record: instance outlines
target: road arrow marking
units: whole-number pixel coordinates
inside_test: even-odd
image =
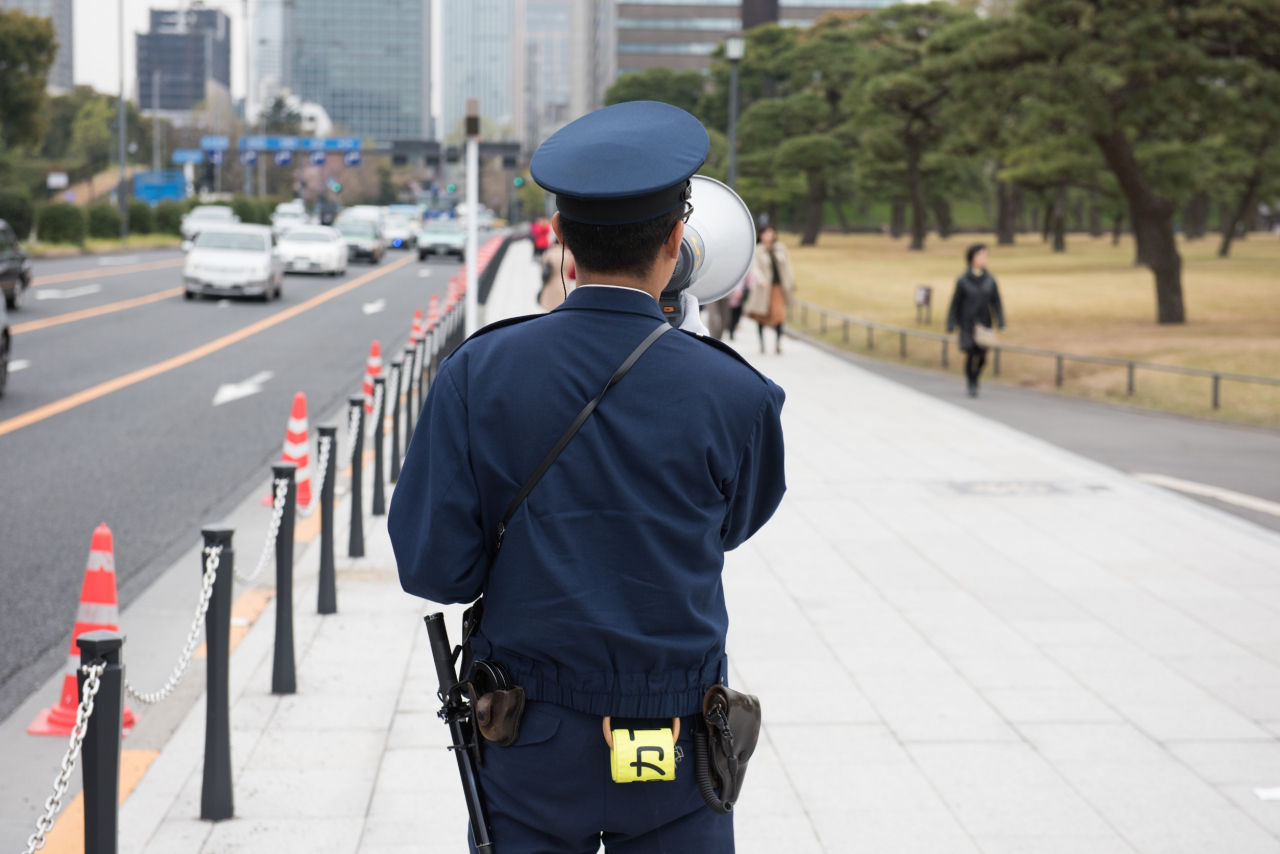
[[[263,371],[239,383],[224,384],[219,387],[212,401],[214,407],[262,392],[262,384],[273,378],[273,373],[269,371]]]
[[[216,304],[216,308],[225,308],[231,306],[231,301],[228,299],[220,299]]]
[[[362,310],[365,315],[369,315],[381,312],[386,308],[386,300],[381,298],[362,305]]]
[[[16,372],[29,368],[31,364],[29,360],[14,360],[9,363],[9,372]]]
[[[140,260],[140,255],[134,255],[112,256],[99,259],[98,264],[101,267],[111,267],[132,265],[137,264]]]
[[[35,296],[36,300],[51,300],[69,299],[99,293],[103,287],[97,283],[87,285],[66,290],[50,289],[43,289],[36,292]]]
[[[431,269],[422,269],[418,271],[418,276],[421,278],[426,278],[431,276],[433,272]]]

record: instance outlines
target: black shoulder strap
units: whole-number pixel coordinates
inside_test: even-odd
[[[501,548],[506,528],[523,502],[542,477],[596,408],[606,393],[624,377],[638,360],[657,339],[674,327],[664,321],[642,341],[614,373],[602,391],[586,405],[525,483],[509,505],[504,517],[497,530],[494,553],[495,559]]]

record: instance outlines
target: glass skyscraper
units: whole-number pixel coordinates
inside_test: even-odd
[[[439,136],[446,140],[459,140],[463,135],[466,100],[473,97],[478,99],[487,139],[496,140],[518,138],[517,118],[513,111],[513,57],[518,59],[518,51],[514,50],[516,37],[516,12],[514,0],[436,0],[443,4],[443,54],[441,90],[441,125]]]
[[[305,101],[313,101],[324,107],[338,130],[383,141],[432,137],[430,109],[430,0],[293,0],[285,25],[282,63],[286,86]]]
[[[73,55],[74,51],[73,26],[73,0],[0,0],[0,9],[20,11],[28,15],[50,18],[53,24],[57,41],[59,45],[57,55],[48,75],[47,84],[51,90],[65,92],[74,87]]]

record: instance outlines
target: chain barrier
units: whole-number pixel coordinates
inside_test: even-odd
[[[342,459],[343,463],[340,470],[344,471],[351,466],[355,448],[357,443],[360,417],[360,410],[357,408],[350,408],[348,428],[346,439],[346,450]]]
[[[158,703],[168,698],[182,680],[199,641],[200,634],[203,628],[219,565],[222,546],[205,547],[205,571],[202,577],[202,588],[192,625],[178,661],[164,685],[159,690],[152,692],[141,692],[125,679],[125,688],[128,695],[141,702],[149,705]]]
[[[330,452],[331,439],[327,436],[321,436],[319,441],[318,458],[318,470],[317,483],[312,492],[310,503],[305,507],[299,507],[298,514],[305,518],[312,516],[320,502],[320,497],[326,481],[328,463]]]
[[[375,385],[375,392],[372,407],[372,412],[366,429],[367,435],[373,435],[377,424],[377,419],[383,418],[384,391],[386,383]]]
[[[80,669],[86,677],[81,700],[76,713],[76,721],[71,734],[68,749],[62,760],[59,772],[54,781],[52,795],[45,801],[45,811],[37,822],[35,833],[28,838],[24,854],[33,854],[44,847],[46,836],[53,827],[54,818],[59,811],[80,753],[94,707],[94,698],[99,689],[101,676],[106,667],[106,662],[84,666]]]
[[[274,479],[274,492],[273,511],[268,533],[263,549],[256,567],[252,573],[248,574],[241,573],[238,568],[233,568],[235,578],[243,584],[252,584],[262,572],[268,563],[274,559],[275,544],[283,516],[284,506],[287,498],[289,481],[285,479]]]

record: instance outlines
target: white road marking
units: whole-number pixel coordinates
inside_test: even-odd
[[[1192,495],[1211,498],[1224,503],[1275,516],[1280,517],[1280,503],[1222,488],[1158,474],[1134,473],[1134,477],[1143,482]],[[1272,791],[1280,792],[1280,788]],[[1280,795],[1275,799],[1280,800]]]
[[[1260,800],[1267,801],[1280,801],[1280,787],[1272,788],[1255,788],[1254,793]]]
[[[216,303],[216,307],[221,308],[225,308],[231,306],[231,301],[228,299],[221,299]]]
[[[99,293],[102,289],[101,283],[93,283],[83,286],[62,290],[46,288],[42,288],[35,293],[36,300],[52,300],[69,299]]]
[[[23,370],[29,368],[31,364],[30,360],[20,359],[18,360],[12,360],[9,364],[9,370],[11,373]]]
[[[362,305],[362,310],[365,315],[369,315],[383,311],[386,306],[386,300],[381,298]]]
[[[431,276],[433,272],[431,269],[420,269],[418,272],[418,277],[422,278],[426,278]]]
[[[262,385],[274,376],[271,371],[263,371],[239,383],[224,384],[219,387],[212,401],[214,407],[262,392]]]
[[[140,262],[140,255],[125,255],[123,256],[115,256],[100,258],[97,264],[101,267],[124,266]]]

